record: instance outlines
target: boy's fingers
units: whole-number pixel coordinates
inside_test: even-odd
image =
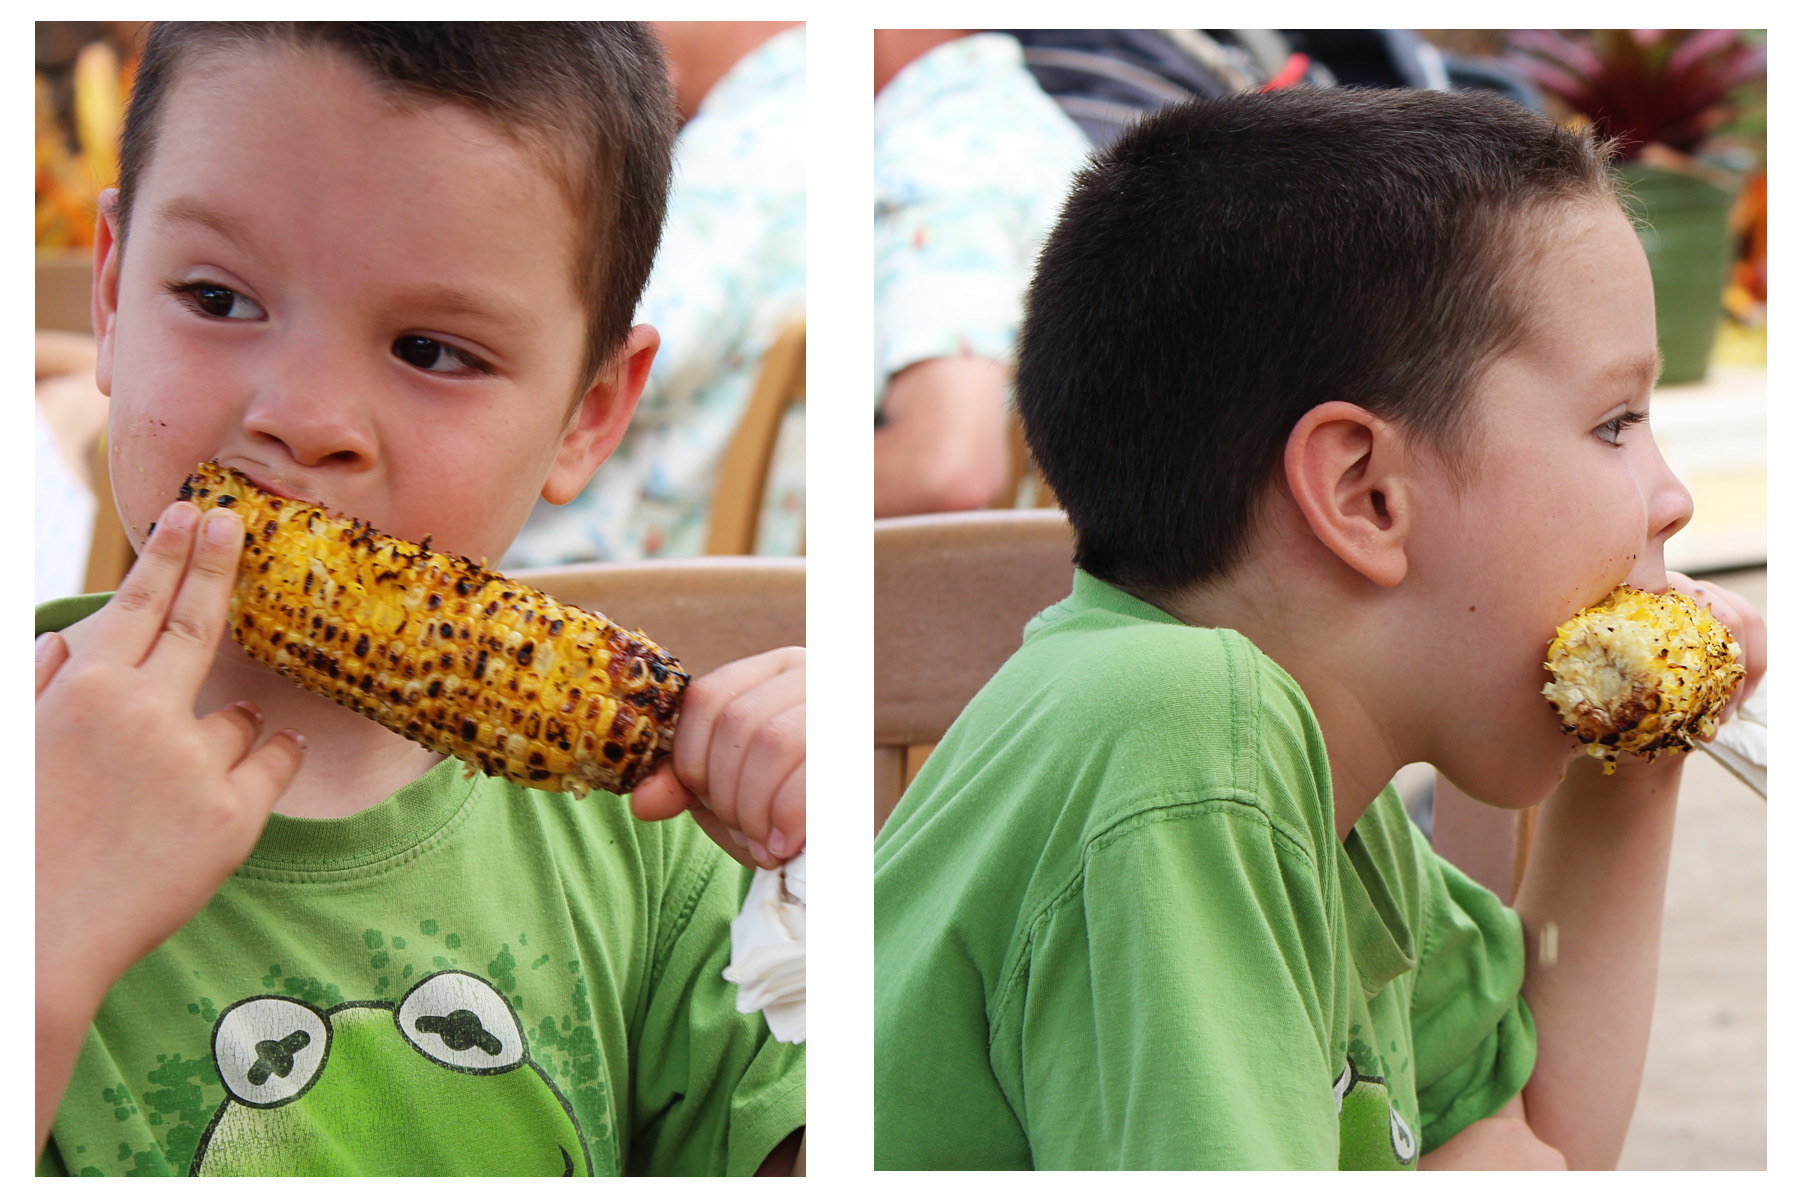
[[[676,779],[670,764],[666,762],[632,793],[630,802],[633,814],[639,819],[649,821],[664,820],[679,816],[684,812],[691,813],[697,825],[732,857],[745,866],[756,866],[747,850],[737,845],[730,829],[715,815],[709,811]]]
[[[694,681],[684,697],[672,755],[677,774],[690,789],[705,797],[711,791],[708,770],[715,723],[722,712],[740,695],[770,678],[785,673],[795,673],[803,680],[804,650],[790,647],[735,661]]]
[[[220,731],[221,741],[228,753],[228,763],[236,765],[250,752],[262,730],[263,718],[261,711],[254,705],[246,701],[238,701],[210,715],[201,723]]]
[[[747,848],[739,845],[733,831],[714,814],[696,804],[690,811],[697,825],[733,859],[749,869],[759,865],[752,857]]]
[[[34,649],[36,672],[36,693],[40,695],[49,681],[68,657],[68,645],[59,633],[53,631],[44,634],[37,638]]]
[[[1753,695],[1766,670],[1767,626],[1762,614],[1739,594],[1708,581],[1698,582],[1671,571],[1669,578],[1673,587],[1690,595],[1729,628],[1740,649],[1739,661],[1747,673],[1720,716],[1720,724],[1732,716],[1745,699]]]
[[[631,811],[638,819],[648,821],[665,820],[679,815],[695,803],[695,798],[676,777],[671,763],[666,760],[634,790],[630,798]]]
[[[299,732],[291,729],[283,729],[270,737],[259,747],[245,756],[230,773],[230,778],[246,801],[265,815],[270,812],[292,782],[304,759],[305,739]]]
[[[777,789],[771,808],[772,816],[772,829],[766,844],[773,858],[783,862],[797,855],[806,847],[806,765],[803,757]]]
[[[138,667],[158,641],[164,621],[187,562],[201,513],[192,503],[178,502],[163,510],[141,554],[110,601],[93,622],[92,631],[83,649],[85,654]]]
[[[758,840],[766,833],[766,806],[757,805],[756,777],[746,778],[746,770],[774,757],[774,777],[761,781],[770,792],[791,767],[794,752],[804,753],[804,714],[797,723],[786,715],[804,704],[804,675],[796,672],[777,672],[754,681],[722,707],[712,719],[703,782],[684,780],[727,824]]]
[[[179,688],[196,690],[211,666],[212,655],[224,630],[243,539],[242,519],[229,509],[215,509],[206,513],[187,568],[167,615],[162,636],[151,650],[146,666],[161,675],[165,675]]]
[[[773,811],[775,799],[783,783],[805,759],[805,697],[793,695],[796,689],[778,679],[770,681],[739,702],[756,706],[759,710],[735,764],[716,761],[710,769],[716,787],[736,774],[730,789],[730,815],[726,817],[747,835],[751,841],[767,845],[771,829],[778,828]],[[715,802],[713,809],[726,816],[721,805]],[[716,746],[723,740],[715,737]]]

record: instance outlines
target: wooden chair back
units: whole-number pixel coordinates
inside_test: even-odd
[[[135,553],[130,544],[114,501],[109,471],[106,434],[103,430],[89,449],[89,477],[93,482],[95,502],[94,520],[82,590],[86,594],[115,591],[135,561]]]
[[[1073,536],[1064,513],[1053,508],[970,512],[877,520],[874,532],[874,605],[875,827],[878,832],[926,755],[976,693],[1021,643],[1024,626],[1034,615],[1068,595],[1072,579]]]
[[[92,335],[91,307],[94,266],[92,253],[86,249],[59,254],[39,255],[36,267],[34,324],[37,329],[58,330]]]
[[[516,571],[512,576],[565,602],[600,613],[619,625],[642,631],[681,661],[685,669],[697,676],[741,658],[784,646],[805,644],[805,560],[801,558],[716,556],[690,559],[654,559],[622,563],[596,563]]]
[[[722,457],[709,511],[707,555],[753,555],[774,451],[784,415],[792,406],[805,403],[805,321],[797,321],[784,328],[765,354],[758,379],[734,434]]]

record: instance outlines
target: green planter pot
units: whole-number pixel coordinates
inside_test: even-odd
[[[1733,192],[1694,175],[1632,162],[1619,170],[1631,196],[1631,212],[1640,219],[1639,235],[1647,254],[1653,279],[1659,341],[1665,364],[1661,383],[1692,383],[1705,377],[1722,308],[1722,296],[1732,258],[1728,216],[1734,199]]]

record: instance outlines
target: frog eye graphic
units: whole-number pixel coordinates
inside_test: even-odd
[[[491,984],[476,976],[460,971],[444,971],[421,980],[400,1003],[395,1019],[403,1036],[419,1051],[444,1066],[469,1073],[490,1074],[512,1069],[524,1060],[525,1046],[522,1028],[507,1001]]]
[[[228,1008],[214,1025],[213,1056],[220,1080],[235,1099],[250,1107],[268,1108],[287,1103],[302,1094],[318,1076],[329,1051],[330,1027],[323,1014],[309,1005],[284,997],[250,997]]]
[[[1390,1129],[1391,1139],[1396,1156],[1401,1163],[1411,1162],[1417,1151],[1416,1139],[1409,1127],[1397,1110],[1390,1107]]]

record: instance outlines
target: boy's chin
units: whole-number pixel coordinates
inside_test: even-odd
[[[1504,810],[1519,810],[1532,807],[1549,798],[1571,766],[1582,757],[1580,747],[1576,746],[1561,756],[1540,758],[1534,761],[1521,754],[1511,762],[1439,766],[1439,770],[1463,793],[1483,804]]]

